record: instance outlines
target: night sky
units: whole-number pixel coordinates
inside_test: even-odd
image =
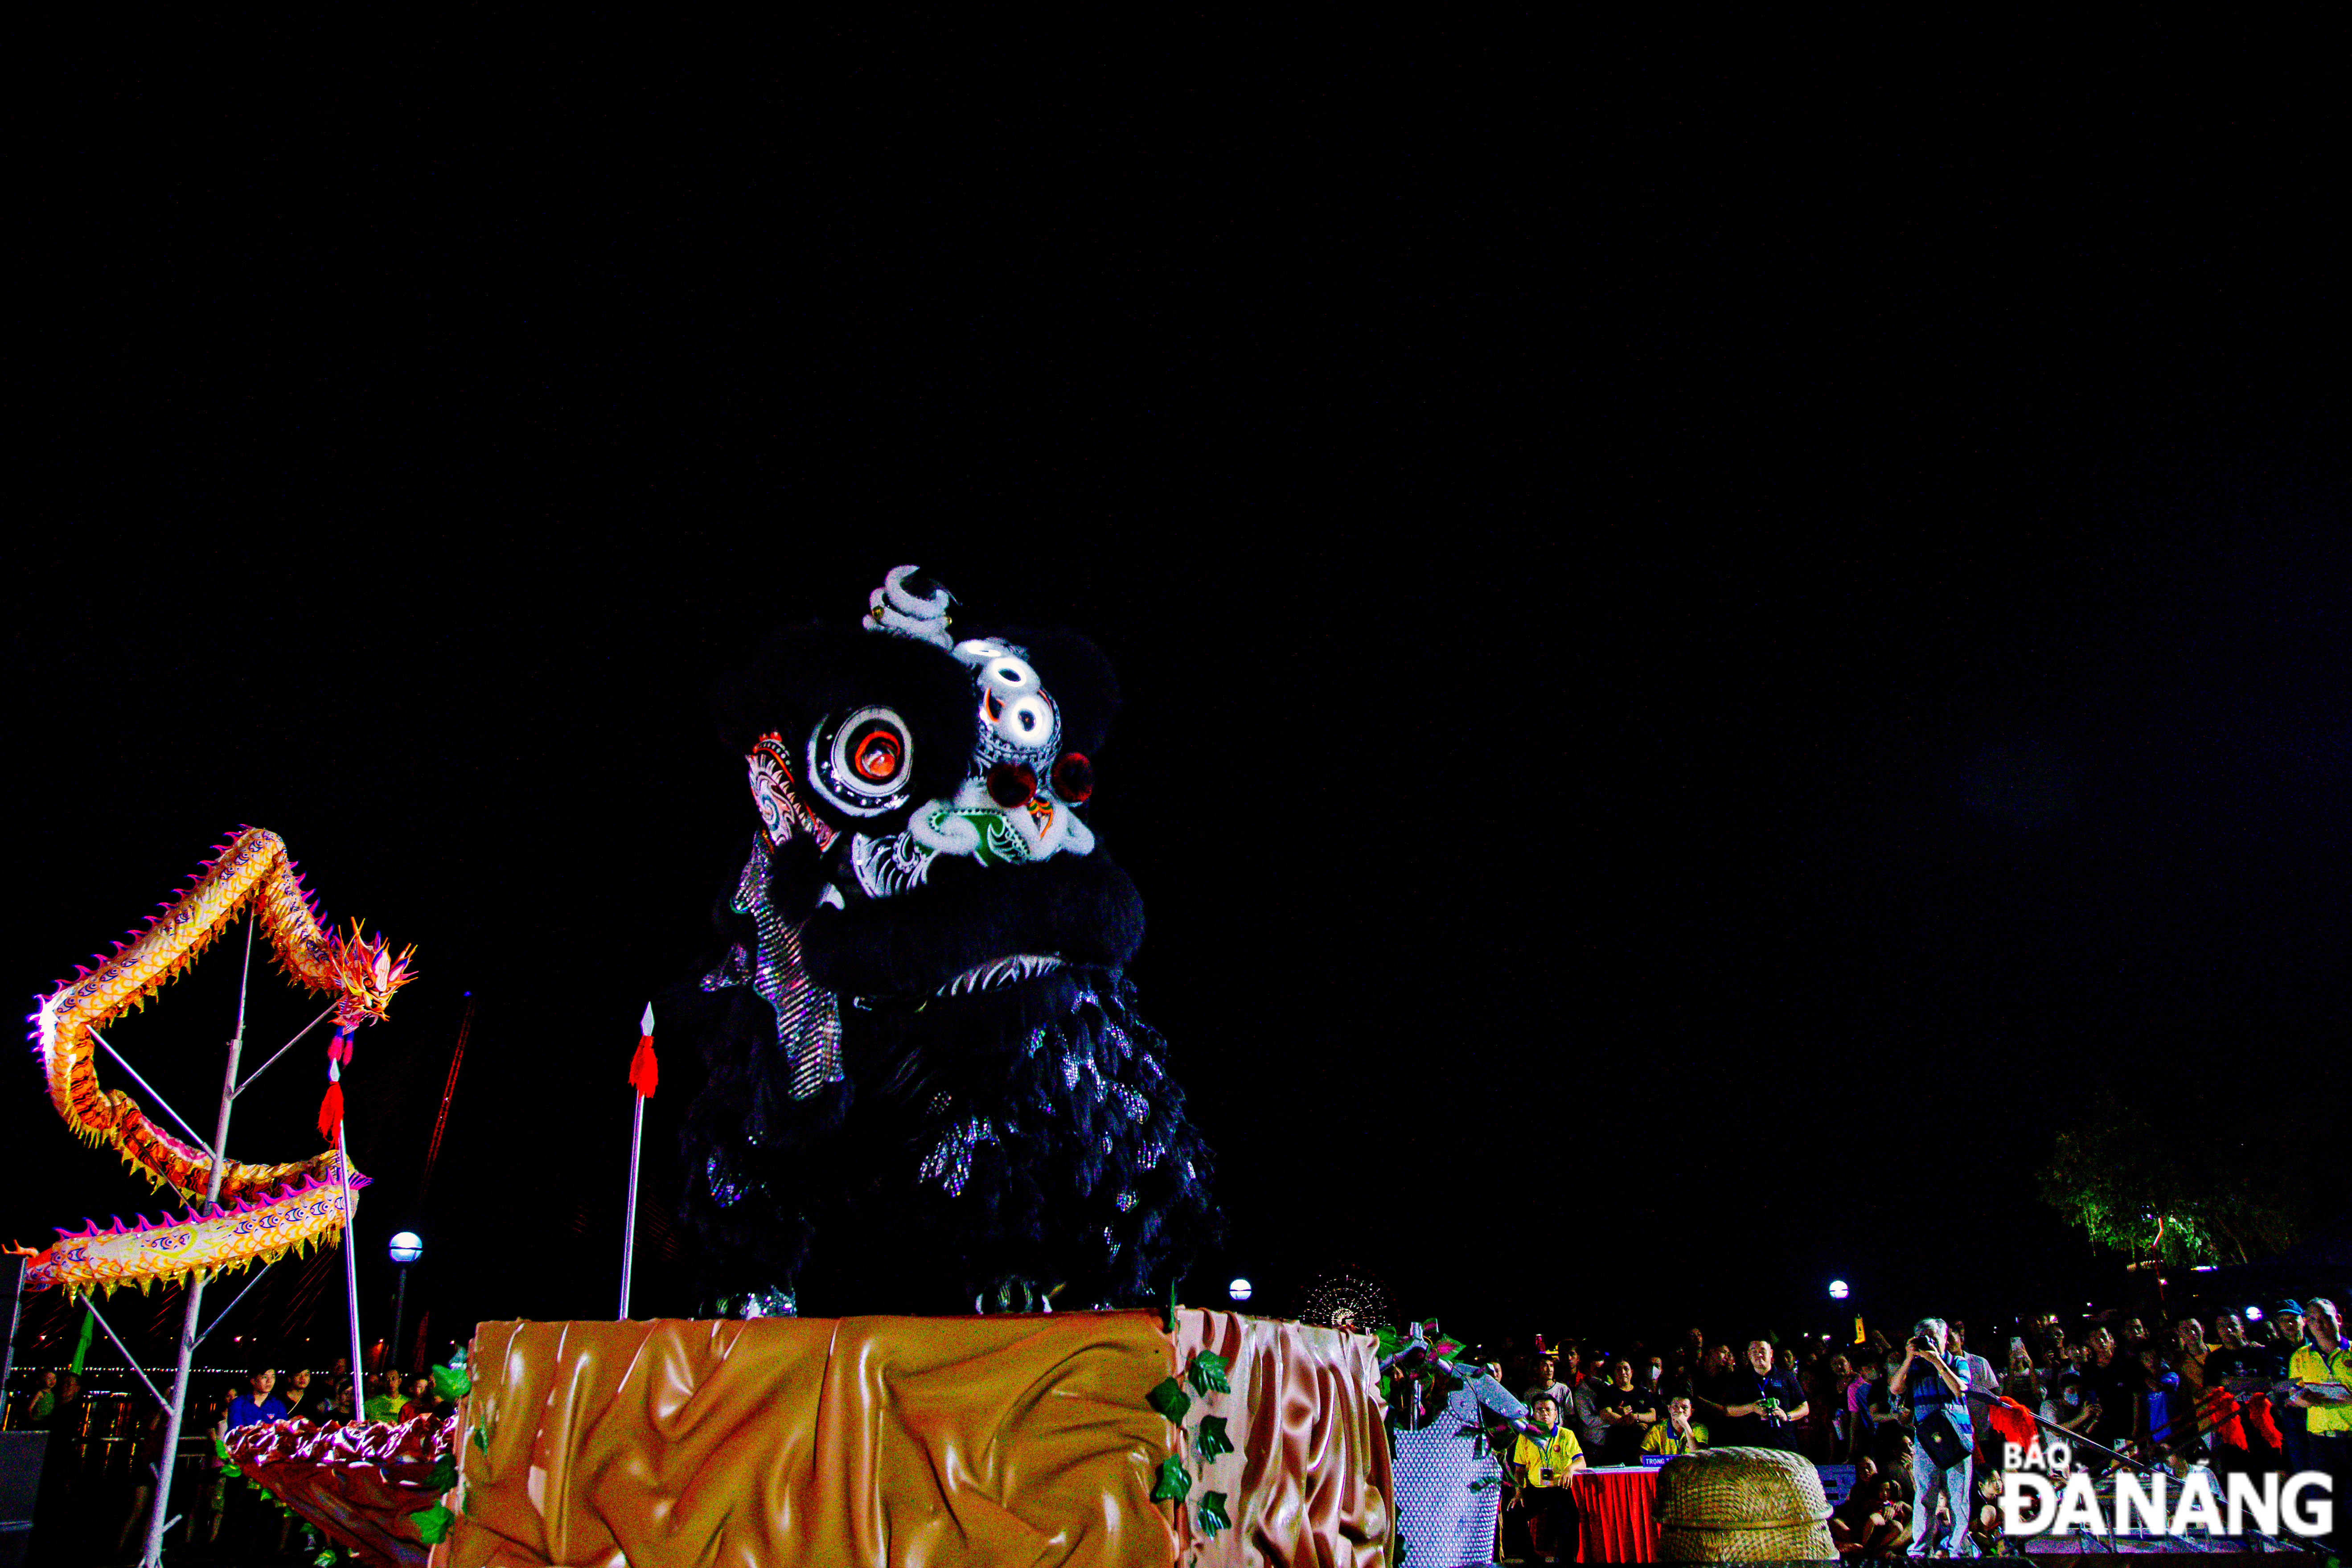
[[[613,1315],[637,1010],[699,964],[753,816],[708,699],[768,630],[854,616],[889,565],[924,564],[983,623],[1068,624],[1104,647],[1125,687],[1091,817],[1144,894],[1150,928],[1134,974],[1221,1164],[1233,1240],[1185,1289],[1197,1302],[1247,1272],[1282,1311],[1318,1268],[1376,1268],[1401,1310],[1491,1334],[1664,1322],[1811,1326],[1832,1274],[1891,1314],[2069,1307],[2121,1278],[2036,1201],[2031,1172],[2105,1086],[2169,1086],[2186,1135],[2273,1137],[2310,1074],[2343,1070],[2351,773],[2341,280],[2315,131],[2288,116],[2061,123],[1988,102],[1940,125],[1729,126],[1666,110],[1218,114],[1215,128],[1079,137],[1043,110],[934,139],[855,115],[814,140],[648,142],[596,120],[424,142],[330,114],[311,138],[262,121],[59,149],[41,193],[40,305],[24,347],[5,680],[16,825],[2,978],[25,1001],[149,913],[239,823],[283,834],[327,909],[418,944],[420,971],[350,1071],[368,1337],[384,1328],[392,1228],[426,1237],[409,1297],[440,1348],[477,1319]],[[28,1064],[0,1111],[0,1237],[161,1207],[57,1121]],[[230,945],[110,1037],[207,1130],[236,982]],[[675,1130],[698,1068],[675,1049],[651,1111],[638,1313],[693,1309],[693,1256],[669,1226]],[[230,1152],[249,1162],[308,1156],[324,1062],[306,1044],[240,1105]],[[339,1263],[275,1269],[240,1327],[335,1339]],[[316,1011],[274,974],[255,987],[250,1063]],[[421,1194],[425,1148],[468,999],[474,1020],[438,1163]],[[160,1298],[118,1315],[144,1333],[177,1312]]]

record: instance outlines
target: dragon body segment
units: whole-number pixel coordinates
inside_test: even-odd
[[[118,1216],[107,1229],[88,1221],[80,1233],[58,1231],[58,1239],[46,1250],[26,1253],[24,1289],[62,1287],[70,1295],[133,1284],[143,1292],[159,1280],[167,1282],[193,1275],[212,1276],[243,1268],[257,1260],[274,1262],[286,1252],[337,1240],[343,1223],[343,1202],[332,1181],[306,1178],[268,1197],[197,1211],[152,1223],[142,1216],[127,1227]],[[352,1179],[353,1212],[366,1178],[354,1173]]]
[[[349,1036],[359,1025],[382,1018],[393,994],[412,978],[412,948],[394,955],[382,936],[368,937],[355,921],[347,935],[324,929],[283,840],[265,828],[245,827],[234,834],[162,913],[37,1000],[30,1034],[49,1098],[69,1129],[84,1141],[110,1147],[152,1183],[199,1200],[197,1207],[175,1221],[59,1234],[58,1244],[31,1258],[28,1283],[79,1289],[210,1273],[339,1235],[342,1221],[341,1180],[355,1192],[367,1182],[330,1149],[309,1160],[266,1165],[223,1162],[215,1205],[201,1202],[212,1184],[212,1156],[159,1125],[125,1091],[102,1088],[94,1058],[100,1030],[151,1000],[245,913],[251,912],[283,971],[310,991],[331,995],[338,1025],[330,1061],[348,1060]]]

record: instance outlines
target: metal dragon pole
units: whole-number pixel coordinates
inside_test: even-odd
[[[173,1520],[168,1510],[194,1348],[198,1339],[204,1278],[200,1271],[190,1275],[177,1350],[174,1379],[165,1417],[163,1441],[154,1479],[153,1499],[142,1559],[142,1568],[161,1568],[163,1535]],[[247,933],[235,1033],[228,1043],[222,1092],[215,1121],[205,1206],[208,1209],[216,1206],[224,1177],[226,1141],[237,1087],[254,934],[260,919],[258,909],[247,912]]]
[[[404,1302],[407,1265],[398,1266],[395,1296],[395,1310],[393,1330],[387,1341],[387,1365],[397,1365],[402,1330],[404,1324]]]
[[[352,1210],[351,1173],[345,1144],[345,1122],[338,1119],[335,1130],[335,1148],[339,1163],[339,1180],[343,1226],[341,1242],[345,1261],[354,1422],[365,1419],[364,1362],[362,1352],[359,1307],[356,1285],[356,1247]]]

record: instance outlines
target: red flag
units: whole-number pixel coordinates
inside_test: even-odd
[[[322,1100],[319,1113],[318,1125],[320,1135],[331,1143],[335,1138],[337,1124],[342,1121],[344,1115],[342,1092],[339,1082],[331,1082]]]
[[[641,1020],[641,1037],[628,1070],[628,1080],[640,1097],[650,1100],[655,1094],[658,1080],[658,1066],[654,1048],[652,1010],[648,1003]]]
[[[1995,1433],[2005,1441],[2016,1443],[2021,1448],[2031,1447],[2035,1438],[2036,1426],[2031,1415],[2021,1404],[2006,1396],[1997,1396],[1989,1411],[1989,1420]]]

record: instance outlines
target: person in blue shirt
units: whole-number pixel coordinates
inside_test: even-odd
[[[236,1561],[258,1561],[267,1558],[275,1548],[282,1545],[285,1532],[268,1509],[261,1505],[259,1494],[246,1487],[231,1488],[224,1500],[223,1528],[226,1544],[236,1549]],[[285,1405],[274,1395],[275,1375],[273,1369],[259,1368],[248,1374],[248,1390],[231,1400],[215,1435],[224,1436],[246,1426],[287,1419]]]
[[[2179,1434],[2168,1429],[2181,1413],[2180,1399],[2181,1381],[2179,1373],[2165,1363],[2156,1346],[2147,1345],[2137,1353],[2144,1384],[2136,1436],[2144,1446],[2141,1452],[2150,1451],[2158,1442],[2179,1442]]]
[[[248,1425],[274,1422],[287,1418],[286,1407],[272,1393],[275,1384],[274,1369],[261,1368],[249,1373],[249,1393],[240,1394],[231,1402],[224,1425],[224,1431],[232,1431]]]
[[[1943,1320],[1928,1318],[1916,1324],[1902,1364],[1890,1380],[1891,1394],[1910,1399],[1915,1430],[1925,1431],[1928,1422],[1939,1415],[1954,1427],[1964,1453],[1957,1464],[1939,1467],[1924,1437],[1916,1445],[1913,1458],[1915,1537],[1911,1555],[1932,1556],[1942,1547],[1954,1556],[1980,1555],[1967,1529],[1975,1509],[1971,1483],[1973,1436],[1968,1401],[1970,1370],[1965,1356],[1947,1361],[1948,1328]]]

